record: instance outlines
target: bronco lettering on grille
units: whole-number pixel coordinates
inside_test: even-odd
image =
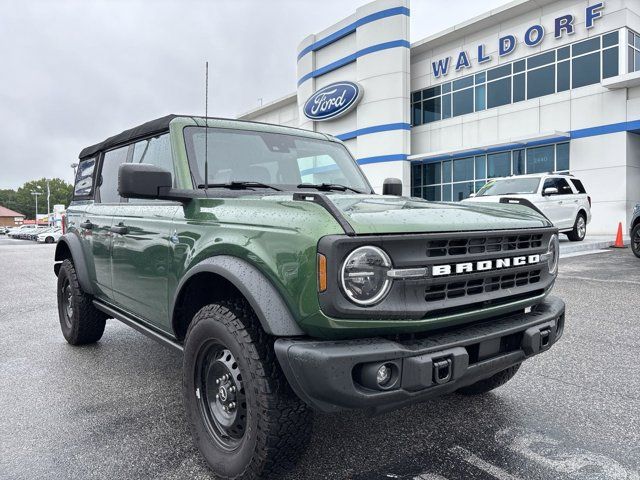
[[[441,265],[436,265],[432,267],[432,277],[456,274],[469,273],[494,270],[536,264],[540,263],[541,257],[538,253],[533,255],[488,260],[484,260],[476,262],[468,262],[455,264]]]

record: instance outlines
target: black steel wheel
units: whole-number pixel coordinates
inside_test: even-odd
[[[631,244],[632,250],[636,257],[640,258],[640,224],[638,224],[632,229],[631,236]]]
[[[103,336],[107,316],[94,307],[91,296],[83,292],[79,284],[73,263],[68,259],[63,261],[58,274],[57,296],[59,319],[62,332],[67,342],[73,345],[82,345],[96,342]]]
[[[222,449],[230,451],[236,449],[244,436],[246,429],[247,403],[242,382],[242,376],[237,362],[232,352],[220,343],[213,341],[204,346],[199,353],[194,380],[196,387],[196,394],[201,415],[209,433]]]
[[[311,422],[309,409],[293,392],[286,381],[273,351],[273,341],[262,329],[253,311],[246,302],[239,300],[208,305],[199,310],[188,327],[184,345],[183,370],[183,390],[185,406],[195,443],[217,478],[239,480],[270,479],[290,469],[305,448],[310,434]]]

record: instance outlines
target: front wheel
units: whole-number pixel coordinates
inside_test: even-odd
[[[632,230],[631,235],[631,244],[632,250],[636,257],[640,258],[640,222],[639,224],[635,226]]]
[[[183,391],[186,409],[194,439],[200,451],[216,476],[223,479],[250,480],[269,478],[290,469],[306,446],[310,433],[311,421],[309,408],[292,392],[283,375],[272,348],[272,341],[262,330],[251,308],[244,302],[222,302],[203,307],[195,316],[187,332],[184,349],[183,378]]]
[[[574,227],[571,231],[567,233],[567,236],[570,241],[583,241],[586,235],[587,225],[586,217],[583,213],[579,213],[576,218],[574,225]]]

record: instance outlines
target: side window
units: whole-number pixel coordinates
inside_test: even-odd
[[[560,195],[572,195],[573,191],[567,180],[563,178],[558,178],[554,179],[556,180],[558,191]]]
[[[175,174],[170,141],[169,134],[165,134],[160,136],[140,141],[135,143],[133,152],[132,163],[142,163],[154,165],[168,171],[172,174],[174,185],[175,187]]]
[[[580,180],[576,179],[571,179],[571,181],[578,192],[578,193],[582,194],[586,194],[586,190],[583,184]]]
[[[117,190],[118,182],[118,170],[120,165],[126,162],[129,146],[119,148],[109,151],[104,154],[101,171],[101,180],[99,184],[100,200],[101,203],[119,203],[121,200]]]
[[[558,195],[564,195],[573,194],[573,192],[567,181],[563,178],[549,178],[544,181],[543,191],[548,188],[556,188],[558,191]]]
[[[94,177],[96,162],[96,158],[90,158],[88,159],[83,159],[79,164],[75,179],[74,194],[75,198],[92,196],[93,191]]]

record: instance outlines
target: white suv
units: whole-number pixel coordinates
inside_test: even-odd
[[[587,225],[591,220],[591,201],[581,181],[571,175],[563,174],[533,174],[492,179],[473,196],[464,202],[486,202],[519,203],[541,211],[554,225],[572,241],[581,241],[585,238]]]

